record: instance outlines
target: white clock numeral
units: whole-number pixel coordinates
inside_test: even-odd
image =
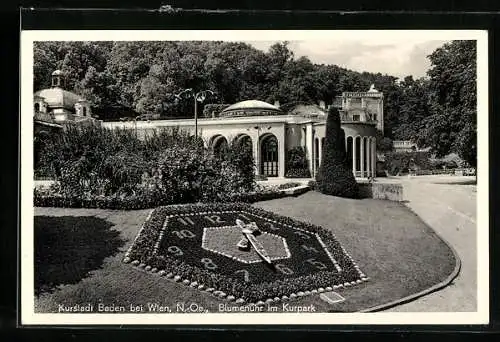
[[[327,267],[326,265],[321,262],[318,261],[313,258],[312,258],[305,261],[314,266],[318,269],[326,269]]]
[[[177,246],[169,246],[167,250],[171,253],[175,255],[179,256],[183,255],[183,253],[182,249]]]
[[[302,248],[306,251],[314,251],[312,252],[318,253],[318,251],[315,247],[304,245],[302,245]]]
[[[214,270],[218,268],[218,266],[209,258],[202,258],[201,261],[207,269]]]
[[[210,216],[205,216],[205,220],[206,219],[213,224],[225,223],[224,222],[220,217],[221,216],[216,215],[212,215]]]
[[[172,231],[173,234],[178,235],[176,236],[182,239],[185,238],[194,238],[196,235],[192,232],[190,230],[184,229],[183,230],[177,231]]]
[[[274,230],[279,230],[279,227],[276,227],[273,223],[269,222],[265,222],[264,225],[268,227],[269,229]]]
[[[181,223],[187,226],[192,225],[194,225],[194,223],[191,218],[187,217],[183,218],[182,217],[178,217],[177,220]]]
[[[293,270],[292,270],[286,266],[282,264],[277,264],[276,267],[280,272],[286,275],[289,275],[294,274]]]
[[[241,273],[243,273],[244,280],[245,282],[249,282],[249,272],[247,270],[243,269],[239,270],[235,272],[236,274]]]
[[[297,231],[297,229],[294,233],[304,239],[310,239],[310,236],[307,234],[300,231]]]

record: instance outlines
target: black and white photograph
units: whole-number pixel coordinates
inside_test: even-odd
[[[488,102],[487,31],[466,30],[399,30],[173,31],[35,31],[21,31],[21,324],[487,324],[489,319]]]

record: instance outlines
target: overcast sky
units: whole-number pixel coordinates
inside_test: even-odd
[[[327,41],[312,40],[304,41],[289,41],[289,47],[294,53],[295,57],[306,56],[314,63],[334,64],[352,70],[388,74],[400,78],[409,75],[419,78],[425,75],[430,66],[428,55],[447,41],[440,40],[423,40],[417,41],[410,39],[402,41],[381,40],[372,36],[365,40],[349,40]],[[264,51],[277,41],[247,41],[253,46]]]

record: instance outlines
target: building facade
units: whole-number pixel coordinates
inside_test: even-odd
[[[259,100],[248,100],[233,104],[223,110],[214,117],[197,119],[198,134],[209,148],[220,150],[237,141],[251,146],[257,174],[269,177],[284,177],[286,172],[286,159],[287,151],[295,147],[303,147],[309,162],[309,170],[312,176],[318,172],[323,154],[325,139],[327,108],[323,101],[318,105],[298,105],[287,111],[280,109],[278,102],[273,105]],[[64,74],[57,69],[52,75],[52,87],[34,93],[34,120],[35,132],[60,130],[72,124],[91,124],[98,123],[104,127],[136,130],[137,137],[142,138],[156,130],[161,129],[177,128],[194,133],[195,119],[143,120],[103,122],[93,119],[90,103],[79,95],[63,89],[65,82]],[[341,126],[345,133],[345,143],[348,158],[354,174],[358,178],[375,177],[377,161],[376,144],[376,129],[383,129],[383,95],[372,86],[367,92],[344,92],[341,97],[335,99],[333,105],[338,107],[341,118]]]
[[[63,128],[67,124],[81,124],[94,123],[99,122],[92,117],[91,106],[89,102],[79,95],[64,89],[65,83],[65,74],[59,70],[55,70],[52,74],[51,88],[43,89],[35,93],[33,99],[33,106],[35,129],[42,129],[42,126]]]
[[[303,147],[309,161],[309,170],[313,176],[318,172],[322,158],[325,140],[326,121],[327,111],[324,105],[301,105],[287,112],[274,105],[259,100],[247,100],[232,105],[221,111],[217,117],[198,119],[198,134],[209,148],[216,150],[224,148],[234,141],[245,143],[252,147],[252,151],[256,166],[256,173],[269,177],[284,177],[286,172],[286,159],[287,151],[298,146]],[[383,95],[372,86],[368,92],[343,93],[340,111],[341,117],[341,126],[345,133],[346,151],[354,173],[357,178],[375,177],[377,160],[376,147],[376,130],[383,125]],[[194,133],[195,119],[112,122],[103,122],[102,126],[110,128],[135,129],[138,137],[143,137],[158,129],[167,128],[178,128]]]

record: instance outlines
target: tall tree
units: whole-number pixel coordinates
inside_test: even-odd
[[[330,107],[327,118],[326,127],[326,140],[320,168],[316,178],[319,190],[325,194],[342,197],[355,198],[359,196],[359,190],[352,169],[348,163],[345,142],[345,135],[344,131],[341,127],[339,112],[335,107]]]
[[[429,96],[431,113],[423,122],[419,137],[420,143],[429,147],[440,156],[455,152],[468,163],[472,166],[476,166],[477,147],[476,134],[477,130],[476,87],[476,41],[453,41],[434,51],[429,57],[432,64],[428,72],[429,78]]]

